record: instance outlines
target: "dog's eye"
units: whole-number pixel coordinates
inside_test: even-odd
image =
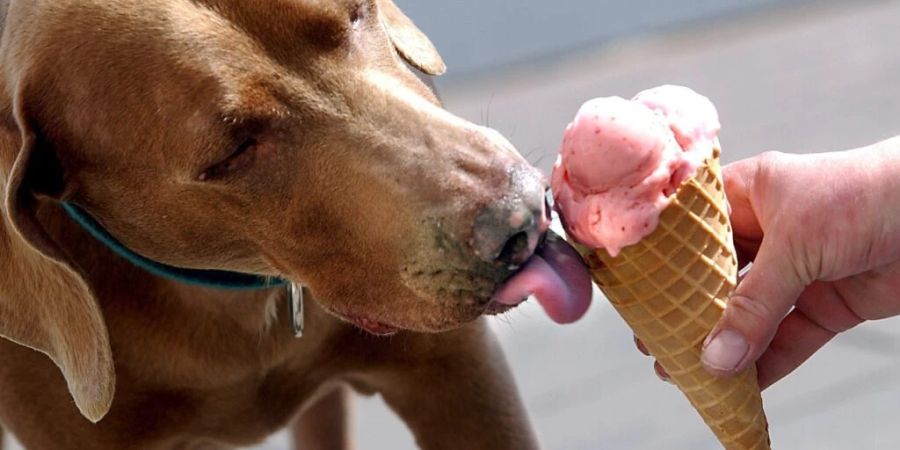
[[[359,29],[362,25],[369,13],[369,6],[370,6],[368,1],[361,1],[355,3],[350,12],[349,18],[352,29]]]
[[[199,177],[201,181],[205,181],[217,179],[227,175],[243,167],[250,165],[256,157],[254,151],[259,144],[255,138],[248,138],[238,145],[234,151],[224,160],[212,166],[203,172]]]

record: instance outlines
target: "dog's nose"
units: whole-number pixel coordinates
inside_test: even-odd
[[[481,210],[476,218],[474,226],[474,249],[482,260],[493,263],[501,263],[507,266],[518,266],[524,263],[534,252],[541,237],[549,225],[549,209],[546,198],[546,183],[537,170],[527,166],[517,166],[510,171],[510,191],[498,201],[490,204]]]

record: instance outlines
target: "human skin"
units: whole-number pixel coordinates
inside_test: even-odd
[[[756,362],[761,387],[767,387],[789,374],[838,334],[868,321],[900,315],[900,208],[900,136],[862,148],[839,152],[800,155],[769,152],[724,167],[725,188],[730,203],[735,242],[741,265],[753,264],[734,292],[722,318],[704,342],[702,360],[708,371],[723,377],[733,376]],[[664,379],[667,375],[657,367],[657,373]]]

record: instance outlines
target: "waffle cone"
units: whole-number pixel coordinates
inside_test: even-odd
[[[614,258],[603,249],[592,250],[576,245],[590,269],[594,280],[640,340],[667,372],[727,450],[755,450],[770,449],[769,436],[755,366],[736,377],[726,379],[713,377],[700,365],[701,344],[722,315],[727,298],[736,285],[737,265],[718,158],[717,148],[713,156],[700,167],[695,175],[681,185],[671,203],[661,213],[658,227],[638,243],[625,248]]]

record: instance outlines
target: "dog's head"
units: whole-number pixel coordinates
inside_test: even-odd
[[[61,253],[34,215],[38,201],[67,201],[81,206],[125,245],[144,256],[175,266],[236,271],[285,277],[308,286],[326,310],[375,331],[396,328],[437,332],[471,321],[489,309],[496,286],[531,255],[547,225],[543,179],[499,134],[448,114],[406,63],[435,76],[445,68],[432,44],[390,0],[161,0],[97,1],[14,2],[8,12],[1,51],[3,115],[0,180],[5,190],[0,238],[4,266],[0,273],[0,334],[49,354],[63,369],[79,406],[88,418],[99,419],[109,406],[114,385],[108,338],[99,310],[76,265]]]

